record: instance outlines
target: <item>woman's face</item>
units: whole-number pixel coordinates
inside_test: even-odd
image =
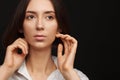
[[[55,12],[52,4],[50,1],[51,0],[31,0],[27,7],[24,21],[23,25],[23,29],[25,38],[29,44],[30,46],[31,47],[41,49],[39,48],[44,48],[51,47],[52,44],[55,39],[55,36],[58,30],[58,26],[57,21],[55,16]]]

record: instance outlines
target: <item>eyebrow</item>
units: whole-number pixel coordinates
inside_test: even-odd
[[[36,11],[26,11],[26,13],[38,14],[37,13]],[[44,14],[55,13],[54,11],[45,11]]]

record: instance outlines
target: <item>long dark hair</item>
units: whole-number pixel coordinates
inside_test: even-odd
[[[30,1],[31,0],[20,0],[20,1],[11,20],[10,19],[10,23],[9,23],[5,32],[2,37],[2,47],[4,47],[3,51],[4,49],[3,53],[5,56],[5,51],[8,45],[9,45],[14,42],[17,38],[21,37],[25,37],[24,36],[22,33],[21,34],[19,30],[23,28],[23,22],[25,17],[26,9]],[[63,34],[67,34],[69,33],[68,22],[67,13],[62,0],[50,0],[53,5],[56,15],[56,17],[58,24],[60,30],[61,28],[61,33]],[[54,46],[58,44],[59,41],[60,43],[60,40],[58,39],[56,39],[53,44]],[[2,63],[4,59],[3,55],[0,59],[3,58],[2,61]]]

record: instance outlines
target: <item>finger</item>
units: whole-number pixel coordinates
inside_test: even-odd
[[[18,56],[17,51],[18,47],[19,48],[23,51],[24,51],[23,48],[24,47],[19,44],[18,45],[12,44],[13,45],[9,45],[7,48],[5,61],[7,61],[9,65],[10,64],[13,62],[13,57],[16,56],[17,57]],[[27,55],[25,54],[20,55],[24,57],[23,58]]]
[[[62,41],[64,46],[64,56],[67,56],[69,52],[69,47],[68,43],[65,39],[65,37],[61,38]]]
[[[69,52],[69,43],[66,38],[69,36],[66,34],[67,35],[59,34],[57,35],[56,36],[62,40],[64,47],[64,55],[66,56]]]
[[[71,35],[65,34],[66,35],[62,34],[57,34],[56,37],[61,39],[63,41],[65,49],[65,54],[68,55],[70,53],[72,53],[72,55],[75,55],[77,46],[77,40],[73,37],[69,36]]]
[[[7,64],[12,63],[12,59],[11,61],[12,57],[13,46],[9,45],[7,48],[6,52],[5,61],[6,61],[10,62]]]
[[[22,42],[17,43],[19,44],[23,47],[24,51],[24,54],[27,54],[28,52],[28,46]],[[21,48],[20,47],[20,49],[21,49]]]
[[[64,38],[64,40],[66,44],[66,48],[65,48],[66,49],[66,52],[65,53],[66,53],[66,55],[69,55],[71,53],[72,56],[74,56],[76,54],[76,49],[77,49],[77,40],[73,37],[70,36],[70,35],[65,35],[64,37],[62,36],[62,38]],[[66,49],[66,48],[68,48]],[[68,49],[68,50],[67,50]]]
[[[63,36],[63,34],[59,34],[61,33],[55,35],[57,36],[55,37],[59,38]]]
[[[67,37],[65,39],[67,43],[69,52],[71,51],[71,46],[72,48],[71,43],[71,36],[67,35]]]
[[[28,45],[27,41],[23,38],[19,38],[18,40],[21,44],[21,45],[25,46],[25,52],[28,53]]]
[[[56,37],[60,38],[64,38],[67,37],[67,34],[56,34]]]
[[[65,55],[68,56],[70,52],[70,47],[71,49],[69,38],[68,40],[69,36],[67,35],[65,35],[64,39],[63,42],[64,40],[65,50]]]
[[[62,57],[63,47],[62,43],[61,45],[60,43],[58,46],[58,53],[57,51],[58,55],[58,58]]]
[[[69,38],[71,45],[70,43],[71,51],[72,55],[71,53],[72,56],[76,54],[77,46],[78,43],[76,39],[72,37]]]
[[[16,51],[16,53],[18,53],[18,49],[21,49],[22,50],[22,54],[27,54],[25,50],[25,47],[19,43],[19,45],[18,43],[14,51]]]

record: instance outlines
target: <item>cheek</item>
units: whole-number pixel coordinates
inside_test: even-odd
[[[50,31],[49,34],[50,40],[53,42],[55,40],[55,36],[56,36],[58,29],[57,31],[57,26],[53,26],[53,28],[50,28],[49,31]]]
[[[52,23],[47,23],[46,26],[46,30],[49,36],[49,40],[55,41],[54,40],[58,30],[58,26],[56,22]]]
[[[30,23],[31,22],[24,21],[23,26],[24,35],[26,39],[29,39],[31,36],[33,32],[33,28],[34,24]]]
[[[52,21],[54,22],[46,23],[47,24],[45,25],[49,27],[46,27],[47,31],[53,34],[55,34],[58,30],[58,25],[56,21]]]
[[[32,23],[28,21],[24,21],[23,26],[24,33],[29,32],[29,34],[31,30],[32,32],[32,28],[33,29],[35,24]]]

